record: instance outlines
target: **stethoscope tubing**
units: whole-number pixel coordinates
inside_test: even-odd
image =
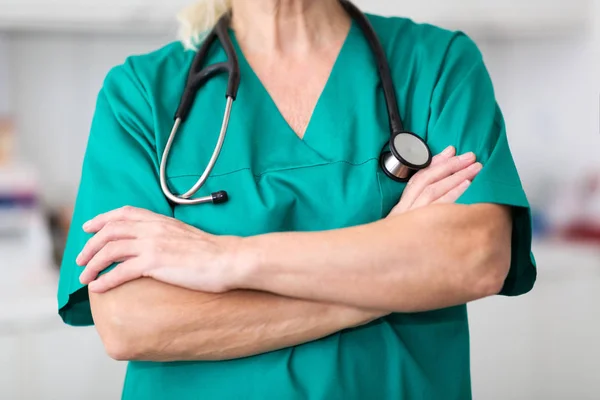
[[[232,107],[234,99],[228,95],[220,132],[214,151],[204,172],[192,188],[182,195],[173,194],[168,186],[166,170],[169,156],[173,143],[182,123],[181,117],[176,120],[165,147],[160,165],[160,183],[162,191],[169,201],[182,205],[194,205],[212,203],[214,199],[212,195],[194,199],[189,199],[198,192],[201,187],[205,184],[217,161],[222,149],[226,136],[229,124]]]

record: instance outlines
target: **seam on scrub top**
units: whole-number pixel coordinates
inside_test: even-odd
[[[353,166],[361,166],[366,164],[372,161],[378,160],[378,158],[371,158],[359,163],[354,163],[347,161],[343,160],[302,166],[287,168],[282,168],[269,170],[265,171],[260,174],[251,174],[256,178],[260,178],[265,175],[271,173],[283,171],[289,171],[307,168],[317,167],[338,164],[342,163]],[[212,175],[207,179],[221,177],[237,173],[243,171],[250,171],[250,168],[243,168],[222,174]],[[176,179],[188,177],[199,177],[199,174],[188,174],[184,175],[179,175],[168,178],[169,181]]]
[[[285,168],[269,170],[263,172],[262,174],[254,175],[256,178],[260,178],[265,175],[270,173],[284,171],[290,171],[308,168],[325,166],[339,164],[341,163],[353,166],[361,166],[367,164],[372,161],[379,159],[377,158],[372,158],[365,161],[358,163],[353,163],[348,161],[342,160],[325,163],[316,164],[307,166],[301,166],[289,168]]]
[[[380,217],[383,218],[384,218],[383,211],[384,207],[383,209],[384,197],[383,188],[379,172],[378,170],[376,176],[380,194]]]
[[[242,168],[240,169],[231,171],[226,173],[214,175],[210,175],[208,179],[215,177],[220,177],[229,175],[237,173],[242,171],[249,170],[251,169],[249,168]],[[169,181],[176,179],[190,177],[199,177],[202,175],[198,174],[184,174],[186,175],[181,175],[173,176],[168,178]]]

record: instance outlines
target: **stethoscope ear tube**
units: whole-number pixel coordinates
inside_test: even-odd
[[[231,13],[228,13],[220,20],[215,29],[218,37],[223,47],[227,57],[226,65],[226,69],[228,73],[228,85],[226,91],[226,98],[230,98],[236,100],[241,80],[241,71],[239,65],[239,60],[232,41],[229,36],[228,28],[229,28],[231,20]]]
[[[188,75],[185,90],[175,115],[175,122],[164,149],[160,165],[160,181],[161,189],[169,201],[175,204],[186,205],[193,205],[210,203],[215,204],[221,204],[230,200],[226,191],[219,191],[203,197],[192,199],[191,197],[195,195],[206,182],[216,163],[222,149],[229,123],[232,105],[236,98],[238,93],[241,77],[239,61],[228,31],[231,16],[229,12],[221,18],[215,27],[206,38],[194,59]],[[221,130],[211,158],[205,170],[200,178],[192,188],[182,195],[176,195],[172,193],[168,186],[166,173],[170,151],[181,124],[186,120],[191,110],[200,87],[210,78],[218,73],[228,73],[228,82],[226,93],[227,100]],[[222,45],[227,57],[227,61],[204,67],[204,62],[212,45],[218,39]]]
[[[238,92],[241,79],[241,75],[239,65],[239,61],[232,42],[229,37],[228,29],[230,21],[230,14],[226,14],[219,21],[215,27],[206,38],[194,59],[189,72],[184,92],[175,115],[175,120],[180,119],[183,123],[187,118],[193,105],[195,98],[201,87],[207,80],[220,73],[228,73],[228,83],[226,91],[226,98],[236,99]],[[211,46],[218,39],[222,45],[227,57],[227,61],[204,67],[203,65],[208,56]]]
[[[387,176],[398,182],[407,182],[415,172],[428,166],[431,161],[430,151],[425,141],[413,133],[406,131],[403,125],[399,110],[395,88],[385,51],[373,27],[368,19],[357,7],[347,0],[340,0],[341,4],[348,13],[360,26],[374,55],[385,98],[388,113],[390,134],[389,151],[386,151],[385,146],[380,155],[380,165]]]
[[[386,54],[379,39],[372,25],[362,11],[349,1],[345,0],[340,0],[341,4],[349,15],[357,22],[363,32],[368,43],[374,55],[385,98],[389,121],[390,134],[404,131],[403,125],[399,110],[396,93],[389,65]]]

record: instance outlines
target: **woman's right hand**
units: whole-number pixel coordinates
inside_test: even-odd
[[[468,188],[471,182],[482,169],[482,165],[476,161],[475,153],[468,153],[458,156],[454,147],[450,146],[441,153],[434,157],[430,166],[418,172],[409,180],[400,200],[391,212],[390,216],[402,213],[432,204],[443,204],[454,203]]]

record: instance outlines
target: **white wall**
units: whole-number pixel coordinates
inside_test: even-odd
[[[596,345],[600,333],[600,321],[596,317],[600,300],[600,248],[573,246],[556,243],[535,243],[534,248],[539,268],[538,280],[533,291],[525,296],[517,298],[494,297],[469,304],[473,393],[473,399],[494,400],[596,400],[600,398],[600,346]]]
[[[600,164],[596,151],[600,146],[598,122],[598,85],[593,85],[595,51],[599,46],[600,40],[590,34],[562,39],[547,39],[479,41],[494,79],[500,103],[505,113],[511,145],[525,185],[534,203],[548,195],[546,186],[556,187],[556,180],[566,180]],[[77,37],[65,34],[32,34],[13,34],[8,41],[8,53],[10,60],[13,100],[19,129],[18,146],[21,156],[39,166],[44,184],[44,197],[49,204],[56,204],[74,196],[79,178],[79,170],[93,112],[96,94],[108,69],[132,53],[149,51],[169,41],[172,37],[91,35]]]
[[[0,116],[8,114],[11,110],[9,98],[10,94],[9,73],[8,50],[8,46],[9,42],[6,34],[0,34]]]
[[[14,109],[16,113],[18,134],[17,139],[18,152],[24,161],[34,163],[39,169],[46,202],[56,205],[74,198],[80,175],[80,167],[95,106],[96,97],[106,74],[111,67],[122,63],[129,54],[150,51],[168,42],[165,38],[157,36],[122,36],[100,35],[32,34],[12,34],[9,43],[9,54],[12,70]]]
[[[597,98],[600,99],[600,0],[595,0],[593,12],[594,18],[592,27],[593,27],[593,39],[595,44],[592,48],[593,56],[593,63],[595,70],[595,86],[597,94]],[[597,132],[600,136],[600,100],[597,108],[598,115],[597,122],[598,120]]]
[[[534,202],[542,202],[538,197],[548,196],[548,186],[557,187],[556,183],[576,179],[586,173],[600,170],[600,138],[598,101],[600,90],[597,80],[600,69],[595,52],[600,46],[600,38],[588,35],[549,40],[538,39],[513,41],[508,40],[482,43],[482,48],[494,81],[499,102],[505,115],[510,143],[524,183]]]

